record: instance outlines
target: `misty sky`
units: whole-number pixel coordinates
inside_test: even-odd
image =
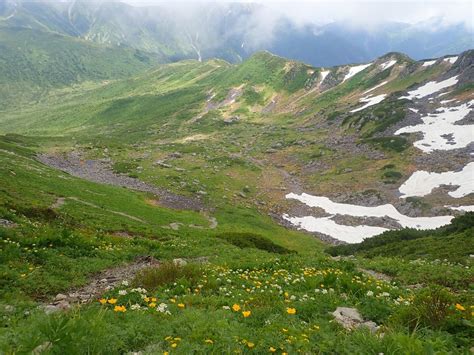
[[[336,21],[344,21],[357,26],[371,26],[392,21],[411,23],[427,22],[426,27],[433,26],[429,19],[438,18],[434,23],[438,26],[462,23],[471,28],[473,27],[474,9],[472,0],[454,0],[448,1],[424,0],[400,0],[396,1],[376,0],[368,1],[346,0],[332,1],[307,0],[300,1],[260,0],[254,1],[240,0],[221,0],[212,2],[225,3],[233,2],[250,3],[257,3],[265,6],[270,14],[282,13],[291,18],[297,23],[303,24],[308,23],[324,24]],[[124,0],[124,2],[136,5],[157,5],[170,4],[170,0]],[[174,6],[183,6],[184,11],[187,5],[196,6],[210,1],[202,0],[173,0]]]

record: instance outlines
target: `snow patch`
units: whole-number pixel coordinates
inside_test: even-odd
[[[325,71],[321,71],[321,78],[320,85],[323,81],[324,82],[325,79],[330,72],[331,71],[327,70]]]
[[[344,78],[342,82],[344,82],[352,77],[365,69],[371,65],[373,63],[367,63],[369,64],[364,64],[356,66],[350,67],[349,71]]]
[[[452,57],[444,58],[443,61],[446,61],[452,64],[453,64],[457,61],[458,57],[459,56],[456,56]]]
[[[379,103],[384,100],[387,95],[385,94],[381,94],[381,95],[370,97],[365,97],[360,99],[359,101],[361,102],[365,102],[366,104],[356,109],[349,111],[352,112],[357,112],[362,110],[366,108],[374,105]]]
[[[366,94],[384,85],[388,83],[388,81],[385,81],[381,83],[368,90],[363,93],[364,94]]]
[[[431,65],[435,64],[437,60],[433,60],[429,61],[425,61],[422,66],[425,67],[431,66]]]
[[[388,204],[372,207],[333,202],[329,198],[321,196],[315,196],[304,193],[300,195],[293,193],[286,194],[286,199],[295,199],[311,207],[317,207],[321,208],[327,213],[334,215],[347,215],[357,217],[376,217],[381,218],[388,217],[394,219],[403,227],[422,229],[433,229],[450,223],[453,216],[423,217],[411,217],[401,214],[393,205]],[[309,231],[317,231],[329,235],[333,238],[340,239],[338,233],[342,232],[344,236],[350,236],[351,232],[355,233],[353,239],[368,237],[378,234],[386,229],[378,227],[361,226],[355,227],[338,225],[332,220],[333,216],[322,218],[316,218],[311,216],[301,217],[290,217],[284,214],[284,218],[300,228],[303,228]],[[356,243],[355,239],[347,242]],[[379,228],[377,231],[373,228]]]
[[[396,64],[397,61],[395,60],[391,60],[381,64],[380,66],[382,70],[383,70],[387,69],[391,67],[395,64]]]
[[[421,197],[430,194],[432,190],[443,185],[454,186],[459,186],[456,190],[448,192],[449,195],[454,198],[461,198],[471,193],[474,193],[474,162],[471,162],[464,167],[461,171],[457,172],[451,171],[440,173],[421,171],[414,172],[407,181],[400,186],[399,191],[402,195],[401,198],[406,198],[412,196],[417,196]]]
[[[285,214],[283,218],[298,228],[311,232],[316,232],[331,236],[336,239],[349,243],[357,243],[362,242],[365,238],[369,238],[389,230],[384,228],[363,225],[357,226],[353,226],[341,225],[335,222],[331,218],[333,217],[325,217],[317,218],[312,216],[296,217],[290,217]]]
[[[413,108],[409,108],[409,110],[415,113],[418,113],[420,111],[417,109]]]
[[[451,206],[447,205],[446,208],[449,208],[453,210],[459,211],[470,212],[474,212],[474,205],[468,206]]]
[[[439,102],[444,105],[445,104],[450,103],[448,102],[458,101],[455,99],[447,99],[449,100],[444,100]]]
[[[473,101],[467,103],[447,108],[440,107],[435,111],[438,113],[429,114],[421,118],[424,123],[416,125],[404,127],[396,131],[395,135],[406,133],[422,132],[423,136],[421,140],[414,142],[414,146],[426,153],[432,152],[436,150],[451,150],[465,147],[474,141],[474,125],[456,125],[455,123],[463,119],[471,110],[470,106],[474,103]]]
[[[407,96],[400,97],[400,99],[409,99],[411,100],[415,98],[418,99],[428,96],[441,90],[454,85],[458,82],[457,75],[448,79],[438,82],[433,81],[429,82],[415,90],[409,91]]]

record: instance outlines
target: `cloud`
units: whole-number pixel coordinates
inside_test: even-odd
[[[293,22],[300,25],[311,24],[324,24],[343,21],[354,26],[367,26],[371,27],[390,22],[401,22],[413,24],[427,21],[433,18],[438,18],[438,25],[448,25],[462,23],[469,28],[473,28],[473,4],[471,0],[453,0],[449,1],[425,0],[400,0],[396,1],[376,0],[338,0],[334,1],[322,0],[301,0],[297,1],[263,0],[250,1],[244,0],[221,0],[215,2],[216,4],[245,3],[259,4],[263,5],[258,14],[260,20],[266,24],[277,20],[280,14],[290,18]],[[166,5],[170,4],[170,0],[123,0],[126,2],[137,5]],[[183,5],[192,9],[196,4],[200,5],[210,2],[205,0],[173,0],[174,6]]]

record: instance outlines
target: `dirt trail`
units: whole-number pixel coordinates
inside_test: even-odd
[[[52,204],[50,208],[53,209],[57,209],[61,207],[65,204],[67,200],[72,200],[97,209],[104,209],[104,208],[89,202],[83,201],[76,197],[60,197]],[[123,212],[116,211],[110,210],[105,209],[107,211],[111,213],[119,215],[142,223],[146,223],[145,221],[137,217],[129,215]]]
[[[170,208],[182,210],[204,210],[206,206],[197,198],[178,195],[126,175],[117,174],[112,171],[110,160],[84,160],[80,152],[71,152],[71,153],[59,155],[47,154],[41,154],[37,156],[37,160],[46,165],[61,170],[74,176],[94,182],[124,187],[135,190],[152,193],[158,197],[160,205]]]
[[[159,261],[149,256],[145,256],[137,259],[132,263],[105,270],[101,272],[92,278],[89,283],[80,288],[68,291],[66,294],[58,294],[52,302],[43,306],[44,309],[48,314],[56,311],[69,309],[72,304],[79,303],[79,304],[93,301],[97,299],[106,291],[112,288],[116,287],[124,281],[131,281],[137,273],[145,268],[159,265]]]

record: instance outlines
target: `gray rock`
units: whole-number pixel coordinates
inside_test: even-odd
[[[375,322],[371,321],[364,321],[358,310],[354,308],[344,307],[338,307],[332,314],[337,322],[342,325],[345,329],[349,330],[353,330],[360,327],[367,327],[372,332],[376,332],[379,328]]]
[[[176,222],[172,222],[174,223],[170,223],[169,226],[172,230],[179,230],[180,226],[182,226],[182,223]]]
[[[67,295],[63,294],[57,294],[55,298],[54,297],[54,301],[63,301],[67,299],[68,298]]]
[[[175,258],[177,259],[173,259],[173,264],[175,264],[177,266],[183,266],[187,265],[187,261],[185,259],[179,258]]]

